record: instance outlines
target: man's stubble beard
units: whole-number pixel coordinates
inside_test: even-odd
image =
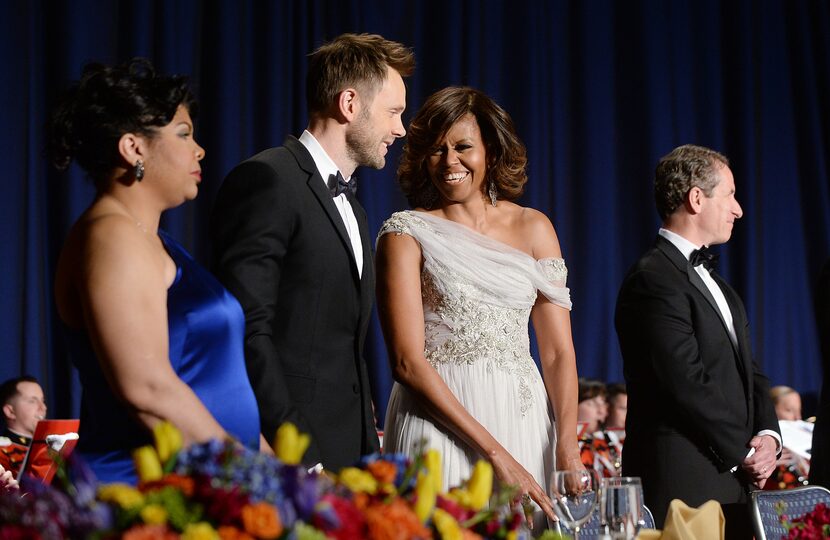
[[[385,166],[385,156],[379,155],[380,140],[374,140],[371,128],[371,121],[368,108],[364,108],[359,115],[352,127],[346,134],[346,145],[348,157],[359,167],[364,166],[380,170]]]

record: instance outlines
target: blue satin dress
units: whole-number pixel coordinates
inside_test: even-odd
[[[188,384],[213,416],[226,431],[251,449],[259,449],[259,416],[254,394],[247,375],[244,358],[244,315],[239,303],[207,270],[193,260],[186,250],[160,229],[159,236],[177,268],[176,277],[168,292],[169,355],[173,368],[181,380]],[[83,390],[81,409],[80,437],[77,449],[101,482],[115,482],[138,483],[130,452],[135,448],[152,443],[152,436],[129,412],[111,390],[103,374],[85,331],[67,330],[68,344],[73,362],[78,369]]]

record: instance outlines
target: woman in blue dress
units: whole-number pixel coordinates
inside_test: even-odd
[[[150,442],[152,426],[165,419],[181,430],[185,444],[232,436],[248,447],[270,450],[260,434],[258,412],[243,358],[244,318],[238,302],[170,236],[158,229],[161,213],[196,197],[201,179],[200,161],[205,151],[194,141],[192,114],[194,101],[183,77],[160,77],[146,60],[135,60],[113,68],[97,64],[86,66],[80,81],[67,93],[53,116],[50,154],[55,165],[62,170],[74,159],[87,173],[96,186],[96,198],[70,230],[58,263],[55,287],[57,310],[65,328],[72,360],[78,369],[83,389],[78,450],[103,482],[136,482],[131,450]]]

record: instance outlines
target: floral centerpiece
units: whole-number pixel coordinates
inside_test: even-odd
[[[232,441],[212,441],[182,449],[180,433],[164,422],[154,429],[155,446],[139,448],[134,455],[140,483],[135,487],[124,484],[98,484],[89,468],[79,459],[71,456],[50,487],[24,478],[20,492],[0,493],[0,540],[21,538],[124,539],[248,540],[261,539],[319,540],[432,538],[455,539],[491,538],[513,540],[525,537],[524,514],[511,489],[493,489],[493,471],[489,463],[480,460],[466,484],[445,492],[441,486],[440,455],[430,450],[413,460],[401,455],[370,455],[336,475],[307,471],[299,462],[310,441],[291,424],[280,427],[275,443],[276,457],[254,452]]]
[[[825,538],[830,538],[830,509],[826,504],[822,503],[817,504],[813,510],[799,517],[791,519],[784,513],[785,509],[784,502],[778,509],[781,521],[788,533],[785,538],[788,540],[811,540]]]

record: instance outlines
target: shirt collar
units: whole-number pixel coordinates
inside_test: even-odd
[[[692,252],[700,248],[701,246],[696,245],[690,241],[676,233],[664,228],[660,228],[658,234],[673,244],[684,256],[688,261]]]
[[[340,171],[335,163],[322,147],[319,142],[308,130],[305,130],[299,138],[299,141],[304,145],[311,155],[320,174],[325,184],[328,186],[328,180],[331,175],[335,175]],[[343,177],[347,182],[352,178]]]

